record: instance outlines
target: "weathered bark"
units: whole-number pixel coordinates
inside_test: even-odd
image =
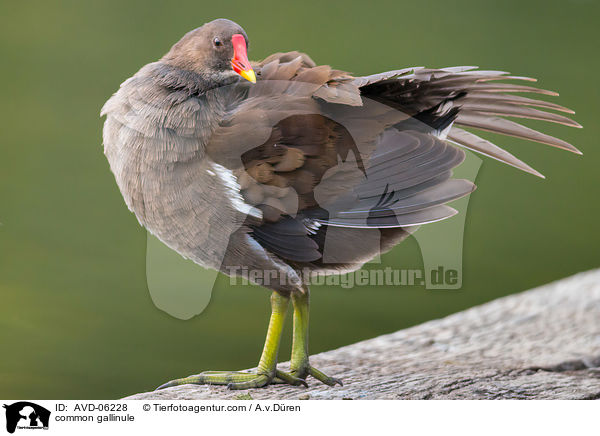
[[[332,388],[310,379],[308,388],[277,385],[245,391],[232,391],[216,386],[182,386],[130,396],[129,399],[236,399],[242,394],[249,394],[255,399],[600,399],[600,269],[587,272],[519,294],[499,299],[438,320],[312,356],[311,362],[326,373],[342,379],[345,386]]]

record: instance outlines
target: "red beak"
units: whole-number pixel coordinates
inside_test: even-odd
[[[233,70],[247,80],[253,83],[256,83],[256,77],[248,59],[247,55],[246,42],[244,36],[240,34],[234,34],[232,37],[232,43],[234,51],[234,56],[231,62]]]

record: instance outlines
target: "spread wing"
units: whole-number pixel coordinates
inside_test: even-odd
[[[496,83],[501,79],[532,80],[494,71],[477,71],[470,67],[438,69],[413,68],[356,78],[327,66],[316,66],[308,56],[294,52],[274,54],[255,66],[259,79],[256,85],[248,85],[232,99],[230,113],[214,133],[207,147],[208,157],[234,173],[243,202],[260,212],[248,216],[247,225],[253,238],[270,252],[289,261],[301,263],[318,262],[323,255],[325,235],[329,227],[342,228],[354,233],[359,229],[400,229],[445,219],[456,213],[446,203],[470,193],[475,187],[470,181],[451,178],[453,168],[464,160],[464,152],[457,145],[482,153],[536,175],[540,174],[511,154],[490,142],[460,128],[464,126],[520,137],[577,152],[570,144],[505,119],[500,116],[540,119],[572,126],[580,126],[569,118],[533,107],[572,113],[569,109],[551,103],[504,93],[521,92],[553,93],[528,86]],[[356,251],[356,259],[361,258],[361,246],[347,247]],[[342,240],[351,233],[336,232]]]
[[[507,72],[477,70],[473,67],[454,67],[441,69],[416,68],[396,71],[358,78],[353,82],[361,88],[362,95],[394,106],[426,124],[433,127],[437,123],[449,128],[447,139],[458,145],[493,158],[535,175],[543,177],[540,173],[513,155],[487,140],[460,128],[460,126],[473,128],[516,137],[553,146],[581,154],[574,146],[562,140],[542,133],[501,117],[525,118],[552,122],[574,127],[581,127],[578,123],[563,115],[546,110],[574,114],[572,110],[554,103],[506,93],[528,93],[557,96],[556,92],[536,88],[528,85],[508,83],[496,83],[500,80],[511,80],[519,82],[533,82],[537,80],[528,77],[510,76]]]

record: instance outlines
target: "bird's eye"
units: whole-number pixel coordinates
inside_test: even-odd
[[[217,37],[215,37],[213,41],[214,46],[217,47],[221,46],[222,44],[221,40]]]

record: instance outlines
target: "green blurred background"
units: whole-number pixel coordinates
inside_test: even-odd
[[[317,61],[362,75],[412,65],[438,66],[477,65],[540,78],[540,86],[561,91],[559,103],[577,110],[576,119],[586,127],[582,131],[549,124],[543,130],[573,143],[586,154],[582,157],[552,148],[508,138],[491,137],[548,176],[545,181],[486,159],[477,179],[478,189],[471,197],[465,233],[463,290],[457,291],[426,291],[423,287],[313,288],[311,352],[315,353],[396,330],[598,266],[600,261],[598,144],[599,130],[598,54],[600,3],[596,1],[478,1],[302,2],[100,1],[31,1],[0,4],[1,104],[0,124],[0,398],[115,398],[152,388],[169,379],[208,369],[238,369],[254,366],[259,356],[269,313],[267,290],[230,286],[227,277],[219,278],[211,302],[203,314],[185,322],[174,318],[154,307],[147,290],[145,270],[146,234],[124,204],[102,152],[100,107],[122,82],[143,65],[160,57],[187,31],[219,16],[233,19],[244,27],[251,41],[250,58],[258,59],[272,52],[296,49],[307,52]],[[421,268],[418,244],[412,238],[383,258],[385,265]],[[287,360],[289,341],[285,338],[281,355]]]

